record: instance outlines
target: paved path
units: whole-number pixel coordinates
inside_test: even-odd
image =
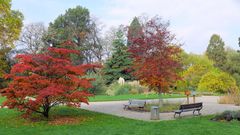
[[[114,115],[128,118],[141,120],[150,121],[150,112],[139,112],[127,110],[127,111],[123,109],[123,104],[127,104],[129,102],[127,101],[110,101],[108,102],[90,102],[90,104],[88,105],[83,104],[82,107],[84,109],[102,113]],[[201,97],[198,97],[196,98],[196,102],[203,102],[203,107],[202,112],[201,110],[202,115],[206,115],[219,113],[224,111],[227,110],[240,110],[240,107],[238,106],[223,104],[218,104],[217,102],[219,98],[220,97],[212,96],[205,96]],[[173,113],[160,113],[160,119],[163,120],[173,120]],[[182,103],[186,102],[186,99],[184,98],[179,98],[175,99],[164,99],[164,102],[182,102]],[[184,116],[192,116],[192,112],[186,112],[180,115]],[[147,102],[156,102],[159,100],[147,100]]]

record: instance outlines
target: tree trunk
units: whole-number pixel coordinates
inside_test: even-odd
[[[45,104],[43,106],[43,113],[41,113],[45,116],[43,117],[49,118],[49,112],[51,107],[49,101],[48,97],[49,96],[45,97]]]
[[[49,118],[49,115],[50,107],[46,107],[46,109],[44,106],[44,110],[43,113],[42,113],[44,117]]]

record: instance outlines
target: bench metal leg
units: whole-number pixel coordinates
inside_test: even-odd
[[[175,113],[174,116],[175,119],[176,115],[176,114],[180,115],[178,117],[182,117],[180,116],[182,114],[180,113]]]
[[[130,107],[128,105],[124,105],[124,110],[126,110]]]
[[[198,115],[201,115],[200,110],[198,111]]]

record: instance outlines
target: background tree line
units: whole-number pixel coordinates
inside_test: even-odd
[[[75,65],[86,63],[101,63],[104,67],[100,70],[89,72],[88,76],[95,76],[96,80],[95,85],[96,88],[92,88],[93,93],[99,93],[96,91],[105,91],[105,88],[117,81],[119,77],[123,77],[127,81],[139,80],[140,78],[136,74],[134,63],[136,64],[136,58],[131,53],[136,53],[136,50],[138,50],[138,56],[145,59],[147,55],[136,48],[139,47],[135,44],[141,45],[145,42],[140,40],[146,38],[146,31],[149,26],[148,23],[153,20],[143,16],[133,18],[132,22],[127,26],[120,26],[116,28],[111,28],[103,34],[102,29],[103,25],[95,18],[90,16],[90,13],[88,9],[80,6],[68,9],[65,13],[60,15],[50,23],[48,27],[39,22],[28,24],[23,27],[23,15],[18,11],[11,10],[11,0],[5,0],[2,5],[1,9],[1,16],[3,16],[0,21],[1,32],[0,43],[0,61],[1,65],[0,70],[0,76],[8,72],[11,66],[15,61],[13,56],[20,53],[31,54],[37,54],[44,53],[48,47],[52,46],[60,48],[62,43],[67,40],[71,41],[77,46],[73,49],[80,51],[82,55],[72,55],[71,57]],[[205,55],[188,54],[182,50],[176,57],[181,65],[181,69],[174,71],[183,79],[171,84],[171,88],[175,87],[177,90],[192,89],[203,91],[225,92],[232,87],[239,87],[240,83],[239,52],[227,47],[219,35],[213,34],[210,40]],[[155,18],[154,22],[157,26],[161,26],[161,30],[168,27],[169,24],[162,21],[157,22],[158,18]],[[151,44],[145,43],[147,47],[145,51],[157,55],[156,47],[151,48]],[[174,48],[175,44],[173,39],[168,39],[166,48]],[[1,87],[5,87],[6,84],[3,78],[0,78],[1,82]],[[135,50],[130,51],[133,45],[135,45]],[[150,65],[150,58],[146,64]],[[162,65],[151,65],[156,67]],[[154,86],[158,85],[155,81]],[[170,33],[170,37],[174,35]],[[156,50],[156,54],[152,53]],[[167,34],[169,30],[164,33]],[[169,77],[173,80],[173,77]]]

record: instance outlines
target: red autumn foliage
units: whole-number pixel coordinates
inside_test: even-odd
[[[9,74],[5,75],[5,78],[11,80],[7,88],[4,89],[5,92],[2,95],[8,99],[2,105],[7,106],[11,109],[16,108],[21,111],[25,112],[26,116],[30,115],[33,112],[40,113],[48,118],[50,109],[55,106],[60,104],[64,104],[69,105],[75,107],[79,107],[82,102],[88,104],[88,97],[93,95],[86,91],[87,89],[92,87],[91,84],[92,79],[89,79],[82,77],[86,74],[87,70],[96,67],[100,66],[91,64],[79,65],[73,65],[71,59],[71,54],[78,54],[78,51],[70,49],[73,44],[70,42],[65,42],[64,44],[65,48],[58,48],[50,47],[45,53],[41,54],[28,54],[20,55],[16,56],[18,63],[13,66]]]
[[[181,64],[179,62],[178,57],[180,53],[180,47],[172,44],[175,38],[168,29],[169,24],[162,22],[161,18],[155,17],[147,21],[143,28],[140,34],[143,36],[139,37],[130,39],[132,44],[129,48],[130,53],[131,52],[134,59],[134,63],[133,67],[135,70],[135,76],[143,83],[151,87],[156,89],[160,93],[166,91],[169,86],[173,85],[173,83],[180,78],[176,72],[181,68]]]

